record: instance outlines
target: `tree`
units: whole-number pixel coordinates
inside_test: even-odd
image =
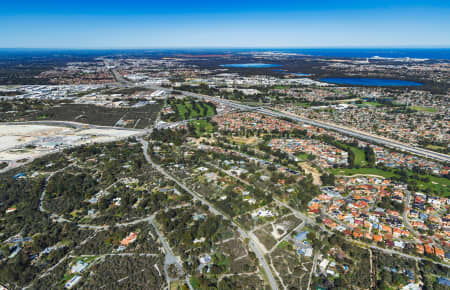
[[[320,178],[324,186],[334,186],[335,184],[335,177],[331,172],[330,174],[324,173]]]

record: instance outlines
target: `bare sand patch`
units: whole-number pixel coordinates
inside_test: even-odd
[[[257,143],[259,140],[259,138],[255,137],[244,137],[234,136],[236,137],[232,137],[231,140],[235,141],[235,142],[243,144],[250,145]]]
[[[65,127],[45,125],[16,125],[0,125],[0,160],[15,162],[21,159],[34,159],[46,154],[70,147],[77,146],[89,143],[100,142],[109,142],[135,135],[139,131],[105,128],[77,129]]]
[[[313,180],[313,184],[317,185],[321,185],[322,183],[320,178],[321,176],[320,172],[315,168],[312,166],[307,162],[303,162],[299,164],[301,165],[302,169],[304,169],[306,174],[312,174]]]

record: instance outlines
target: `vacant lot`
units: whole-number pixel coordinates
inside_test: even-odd
[[[152,124],[161,108],[161,103],[156,104],[150,104],[142,107],[134,108],[129,107],[123,108],[110,108],[101,106],[81,104],[63,104],[56,106],[49,106],[37,111],[31,111],[24,114],[20,114],[20,119],[14,119],[14,118],[4,121],[18,121],[23,120],[27,121],[36,120],[50,120],[73,121],[97,125],[110,126],[116,125],[119,120],[124,120],[124,127],[146,128]]]
[[[76,146],[93,142],[110,142],[122,138],[129,137],[136,134],[136,131],[130,130],[104,129],[76,129],[65,127],[38,125],[4,125],[0,124],[0,137],[2,141],[0,148],[0,160],[6,161],[15,161],[23,159],[33,159],[46,154],[50,152],[59,150],[68,146]]]

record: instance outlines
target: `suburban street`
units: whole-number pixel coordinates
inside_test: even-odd
[[[263,252],[257,245],[257,244],[249,234],[238,225],[234,222],[226,215],[215,208],[212,204],[195,192],[191,190],[184,185],[171,175],[165,171],[162,167],[158,165],[153,162],[148,154],[148,142],[140,138],[138,139],[143,146],[143,150],[145,158],[152,166],[160,172],[166,177],[174,182],[184,190],[190,194],[195,200],[199,200],[204,204],[208,206],[210,211],[215,214],[222,216],[225,220],[229,220],[237,229],[237,230],[243,239],[249,239],[249,245],[254,253],[255,253],[260,263],[263,268],[268,279],[271,287],[274,290],[278,289],[278,287],[271,270],[268,264],[265,259]]]

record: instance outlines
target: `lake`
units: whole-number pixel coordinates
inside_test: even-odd
[[[256,63],[246,63],[244,64],[225,64],[221,65],[222,67],[239,68],[264,68],[279,67],[283,65],[275,64]]]
[[[381,79],[359,78],[324,78],[319,81],[337,84],[351,85],[362,86],[422,86],[423,84],[421,83],[409,81],[389,79]]]

